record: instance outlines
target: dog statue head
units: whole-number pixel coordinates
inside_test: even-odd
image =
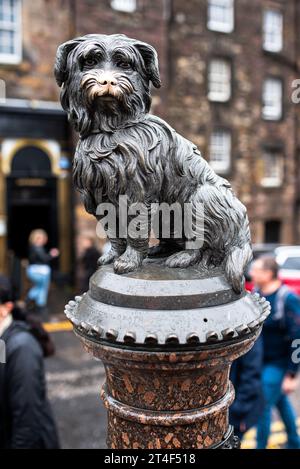
[[[101,35],[92,34],[73,39],[59,46],[57,53],[55,67],[55,75],[58,85],[62,87],[61,96],[62,105],[69,115],[69,119],[83,138],[90,134],[105,131],[110,132],[137,122],[149,111],[151,103],[150,88],[150,81],[158,89],[161,85],[157,54],[155,49],[150,45],[123,35]]]

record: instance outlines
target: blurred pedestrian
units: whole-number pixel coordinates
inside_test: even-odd
[[[235,392],[235,399],[230,409],[230,423],[234,428],[234,432],[241,440],[246,432],[257,424],[264,408],[264,402],[262,384],[263,352],[263,346],[261,337],[260,336],[250,351],[233,362],[230,375],[230,379],[234,386]]]
[[[82,245],[83,253],[80,259],[80,262],[82,269],[81,289],[83,293],[89,289],[89,280],[98,267],[97,263],[100,256],[100,253],[95,244],[95,239],[91,236],[86,235],[81,241]]]
[[[55,449],[59,448],[58,436],[50,405],[47,398],[46,391],[43,349],[33,332],[31,327],[24,321],[17,321],[13,318],[14,304],[11,300],[11,294],[7,282],[0,278],[0,338],[5,342],[6,350],[6,364],[0,364],[0,449]]]
[[[27,297],[30,302],[33,302],[39,312],[45,316],[47,316],[47,312],[46,308],[47,304],[49,287],[51,278],[51,271],[50,262],[59,255],[59,251],[55,248],[51,249],[49,253],[46,251],[45,247],[48,241],[48,235],[44,230],[38,229],[31,232],[29,239],[29,265],[27,269],[27,275],[29,279],[33,284],[33,286],[29,291]]]
[[[275,259],[270,256],[263,256],[253,263],[250,274],[258,292],[271,303],[271,313],[265,322],[262,333],[264,354],[264,361],[262,377],[265,406],[257,428],[257,449],[266,448],[270,432],[272,408],[277,408],[284,423],[288,437],[287,447],[293,449],[300,449],[300,439],[297,432],[296,415],[288,397],[297,387],[296,375],[298,370],[298,365],[292,361],[292,343],[294,339],[300,338],[300,298],[278,279],[278,266]]]

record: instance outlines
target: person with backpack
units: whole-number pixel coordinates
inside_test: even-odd
[[[257,427],[257,449],[263,449],[267,447],[271,424],[272,410],[276,406],[285,426],[287,435],[287,448],[292,449],[300,449],[300,440],[297,430],[296,415],[288,396],[297,389],[297,373],[299,365],[293,361],[293,341],[300,338],[300,298],[285,285],[281,281],[278,277],[278,266],[274,257],[265,255],[256,260],[252,265],[250,273],[257,291],[269,301],[271,306],[271,312],[262,329],[263,351],[263,360],[262,381],[265,406]]]
[[[234,428],[234,434],[242,441],[244,435],[247,431],[256,426],[262,413],[264,406],[264,402],[261,375],[262,374],[263,354],[262,338],[260,336],[250,351],[233,362],[230,373],[230,378],[235,390],[235,399],[229,410],[229,419],[230,423]]]
[[[59,449],[59,442],[56,427],[49,402],[47,398],[44,365],[44,357],[53,353],[53,347],[47,334],[38,323],[26,318],[20,310],[13,303],[8,281],[0,276],[0,339],[5,345],[5,363],[0,363],[0,449]]]

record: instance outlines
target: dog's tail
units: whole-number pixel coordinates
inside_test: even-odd
[[[226,257],[225,262],[225,274],[230,284],[232,285],[233,289],[236,293],[240,293],[244,287],[244,272],[247,265],[253,258],[251,246],[248,241],[243,247],[236,246],[231,249]]]

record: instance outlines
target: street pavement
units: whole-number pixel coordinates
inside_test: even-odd
[[[51,334],[56,345],[56,355],[46,360],[46,373],[48,385],[48,392],[58,426],[62,448],[67,449],[101,449],[106,447],[106,411],[100,398],[100,390],[105,378],[104,368],[101,363],[90,357],[84,350],[79,341],[72,332],[71,323],[62,321],[58,323],[51,323],[45,326]],[[286,441],[286,437],[282,423],[278,419],[275,412],[269,448],[283,448]],[[255,431],[251,430],[247,435],[243,444],[243,448],[255,448]],[[300,385],[298,391],[291,397],[299,417],[300,415]],[[300,431],[300,418],[298,424]]]
[[[102,364],[89,356],[83,349],[79,341],[71,331],[65,331],[63,326],[61,331],[51,333],[56,346],[56,355],[46,360],[46,372],[48,387],[48,395],[50,399],[58,427],[62,449],[94,449],[106,447],[106,411],[100,398],[100,392],[105,376]]]

